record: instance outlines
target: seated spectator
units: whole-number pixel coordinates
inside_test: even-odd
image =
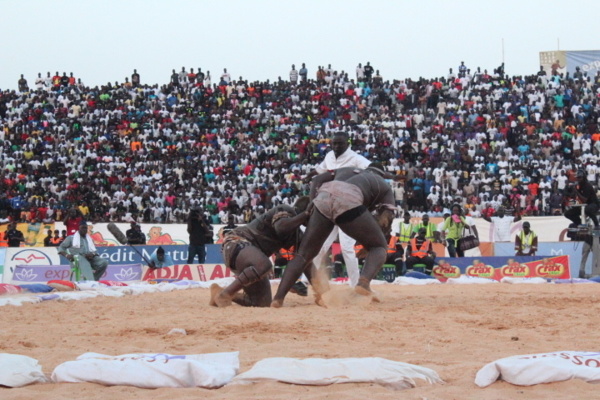
[[[426,238],[427,229],[423,227],[419,229],[417,236],[413,237],[409,243],[406,252],[407,255],[406,260],[406,270],[413,270],[416,265],[424,265],[424,272],[431,275],[434,265],[435,254],[433,250],[432,242]]]

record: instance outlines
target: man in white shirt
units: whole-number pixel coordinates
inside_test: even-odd
[[[352,167],[364,169],[369,166],[370,161],[349,148],[349,135],[345,132],[339,131],[334,133],[331,142],[332,150],[325,157],[322,163],[316,167],[316,173],[322,173],[344,167]],[[314,265],[319,269],[329,249],[339,233],[339,239],[342,253],[348,274],[350,286],[356,286],[360,274],[358,268],[358,260],[356,257],[354,247],[356,241],[335,226],[333,230],[324,243],[319,253],[313,260]]]
[[[497,216],[490,217],[488,216],[482,216],[487,221],[493,223],[493,230],[494,234],[493,239],[494,242],[511,242],[511,236],[510,231],[512,223],[521,220],[521,216],[518,214],[513,218],[506,216],[504,207],[500,207],[497,211]]]

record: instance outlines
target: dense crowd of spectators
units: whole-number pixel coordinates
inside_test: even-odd
[[[438,215],[458,201],[474,215],[491,215],[501,204],[524,215],[548,215],[562,212],[576,169],[585,169],[589,180],[596,186],[600,177],[600,77],[577,71],[573,76],[555,70],[510,78],[501,66],[490,73],[461,65],[444,76],[430,79],[385,79],[368,63],[349,73],[319,66],[311,75],[304,64],[276,81],[253,82],[232,78],[227,69],[215,79],[200,69],[173,71],[168,84],[147,84],[135,70],[131,78],[98,87],[87,87],[71,73],[39,74],[32,86],[22,75],[17,90],[0,91],[0,220],[41,221],[63,220],[67,210],[75,208],[91,221],[185,222],[190,210],[199,206],[209,214],[211,223],[227,223],[230,214],[243,224],[278,203],[292,204],[299,195],[307,194],[306,176],[323,159],[332,133],[340,129],[349,133],[353,150],[374,161],[381,161],[389,171],[403,178],[392,183],[398,205],[414,214]]]

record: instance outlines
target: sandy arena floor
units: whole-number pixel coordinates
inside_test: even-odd
[[[526,387],[497,382],[483,390],[474,384],[475,373],[486,363],[507,356],[565,350],[584,351],[600,351],[598,288],[597,284],[527,285],[491,285],[375,286],[384,302],[345,301],[350,289],[346,286],[334,286],[327,310],[314,305],[311,296],[303,298],[290,294],[283,309],[244,309],[237,305],[224,309],[208,307],[209,290],[197,289],[114,298],[102,298],[65,302],[54,301],[1,308],[0,352],[26,355],[38,359],[48,375],[56,366],[89,351],[113,355],[138,352],[158,352],[180,354],[240,351],[241,373],[260,359],[279,356],[303,358],[380,357],[435,369],[447,384],[431,386],[420,380],[417,388],[395,392],[375,384],[341,384],[318,387],[298,386],[275,382],[216,389],[140,389],[133,387],[107,387],[95,384],[39,384],[17,389],[0,389],[0,399],[199,399],[415,399],[600,399],[599,387],[579,380]],[[189,335],[166,335],[173,328],[184,328]]]

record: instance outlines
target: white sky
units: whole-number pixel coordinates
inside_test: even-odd
[[[600,49],[600,37],[597,33],[599,0],[572,0],[559,2],[550,0],[299,0],[224,0],[220,1],[188,0],[0,0],[0,89],[15,89],[21,73],[32,87],[37,73],[72,72],[89,86],[124,80],[136,67],[143,83],[167,83],[173,69],[180,71],[181,67],[210,70],[215,83],[225,67],[236,80],[240,75],[249,80],[287,78],[292,64],[306,63],[311,79],[319,65],[331,64],[334,69],[347,71],[354,79],[356,64],[369,62],[386,79],[446,76],[450,66],[456,71],[461,61],[474,70],[477,66],[490,72],[503,61],[502,42],[507,74],[534,74],[539,68],[539,51]]]

